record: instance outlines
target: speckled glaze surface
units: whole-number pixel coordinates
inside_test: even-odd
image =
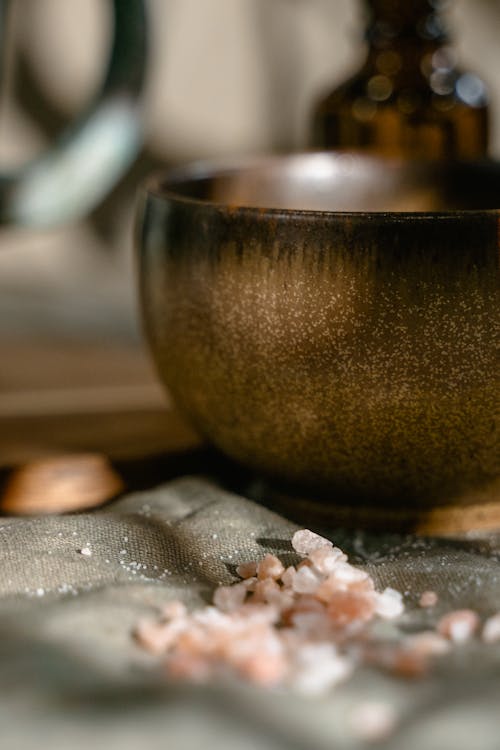
[[[139,263],[142,307],[147,335],[160,375],[189,419],[218,448],[241,463],[326,506],[338,504],[413,511],[451,505],[492,503],[500,500],[499,259],[499,212],[487,210],[402,213],[313,211],[282,208],[276,186],[251,200],[252,189],[259,191],[259,181],[235,200],[251,206],[232,206],[231,193],[253,171],[246,167],[236,170],[225,195],[215,189],[210,170],[176,175],[169,184],[153,180],[144,193],[138,225]],[[337,176],[317,204],[323,206],[327,193],[334,207],[343,183]],[[273,175],[282,170],[285,185],[291,158],[282,157],[266,167]],[[423,184],[439,194],[439,177],[423,177]],[[385,165],[369,162],[373,180],[384,174]],[[400,176],[387,192],[401,199]],[[258,207],[266,198],[275,209]]]

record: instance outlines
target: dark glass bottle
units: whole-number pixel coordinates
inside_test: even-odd
[[[477,76],[458,68],[441,13],[448,0],[364,0],[369,16],[366,34],[368,53],[362,68],[358,73],[319,102],[313,114],[313,147],[363,150],[385,155],[432,159],[478,159],[487,156],[489,116],[486,87]]]

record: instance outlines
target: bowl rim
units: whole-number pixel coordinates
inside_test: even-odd
[[[146,195],[169,202],[207,208],[222,212],[252,215],[263,218],[268,217],[290,216],[306,218],[320,217],[324,219],[355,219],[366,218],[372,221],[377,219],[414,221],[455,219],[460,217],[469,218],[500,216],[500,192],[498,208],[453,209],[430,211],[404,211],[388,210],[384,211],[328,210],[252,206],[242,203],[228,203],[190,196],[174,189],[176,185],[189,182],[196,182],[219,175],[249,171],[253,168],[302,160],[323,159],[342,161],[346,164],[358,162],[395,169],[408,168],[428,169],[437,173],[443,169],[455,168],[496,171],[500,182],[500,161],[489,159],[478,161],[436,162],[385,157],[344,151],[301,151],[292,153],[252,155],[214,159],[200,159],[165,170],[157,170],[144,181],[142,188]]]

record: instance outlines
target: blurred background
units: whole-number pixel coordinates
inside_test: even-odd
[[[0,417],[28,408],[29,398],[14,399],[15,392],[65,386],[114,388],[121,383],[123,400],[153,409],[163,398],[141,349],[137,319],[133,265],[132,232],[137,186],[150,171],[193,159],[299,148],[307,143],[311,107],[318,97],[356,69],[364,54],[362,6],[355,0],[149,0],[150,32],[150,62],[143,102],[144,146],[137,161],[105,201],[87,219],[49,230],[0,229],[0,336],[3,342],[3,362],[0,374]],[[0,162],[3,170],[21,164],[38,153],[85,107],[98,87],[107,59],[111,19],[107,0],[14,0],[4,50],[0,118]],[[490,88],[492,121],[491,155],[500,156],[500,55],[500,0],[457,0],[449,5],[449,22],[461,63],[482,76]]]

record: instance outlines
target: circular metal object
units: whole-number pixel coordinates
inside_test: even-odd
[[[175,400],[199,431],[224,453],[294,493],[312,497],[328,512],[340,507],[412,514],[428,513],[437,508],[486,505],[500,500],[499,261],[500,168],[493,164],[448,166],[390,162],[345,154],[307,154],[249,160],[237,165],[197,165],[149,182],[144,192],[138,222],[140,285],[145,329],[160,374]]]

